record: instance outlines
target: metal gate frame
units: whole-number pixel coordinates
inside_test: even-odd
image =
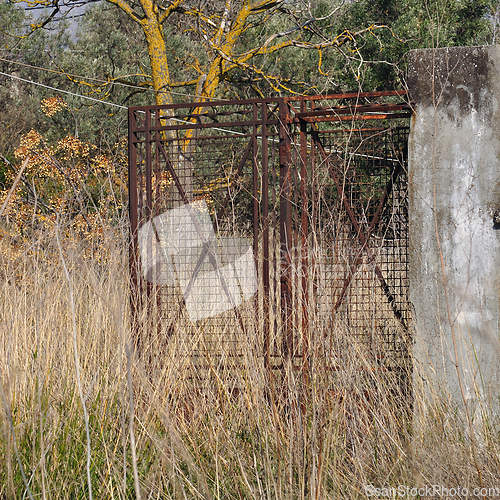
[[[369,262],[374,264],[375,272],[395,316],[404,328],[408,328],[406,316],[399,310],[391,290],[368,245],[401,169],[401,162],[396,166],[383,192],[366,232],[359,224],[341,181],[330,163],[329,155],[324,146],[318,124],[340,122],[371,122],[412,117],[411,104],[407,102],[379,102],[387,98],[405,98],[407,91],[354,93],[304,97],[223,101],[129,108],[129,185],[131,316],[137,350],[142,350],[139,335],[140,312],[147,308],[147,317],[154,313],[155,305],[151,303],[154,286],[142,278],[140,271],[138,233],[141,222],[150,219],[154,213],[155,195],[159,192],[152,180],[160,167],[157,158],[162,157],[183,203],[189,202],[164,145],[165,141],[182,131],[195,142],[197,131],[208,129],[224,130],[228,127],[247,128],[248,143],[238,165],[236,176],[240,174],[245,163],[251,158],[253,170],[253,244],[256,256],[260,237],[262,238],[263,257],[261,270],[264,299],[264,364],[271,366],[269,311],[270,274],[269,231],[271,220],[269,209],[269,142],[278,139],[279,176],[280,289],[281,293],[282,341],[281,357],[283,361],[294,358],[302,358],[302,366],[306,367],[309,354],[306,332],[309,328],[309,295],[307,283],[310,258],[308,251],[308,236],[310,229],[308,214],[310,199],[307,190],[308,169],[311,164],[311,151],[313,147],[327,166],[360,245],[357,256],[353,261],[333,308],[333,316],[341,305],[351,282],[365,254]],[[296,352],[293,318],[292,279],[294,222],[299,229],[301,258],[302,352]],[[300,200],[300,221],[293,221],[293,197],[294,179],[299,177]],[[293,165],[292,148],[299,151],[299,165]],[[227,197],[219,209],[218,218],[222,217],[229,201]],[[235,112],[223,110],[227,107],[238,107],[238,119],[231,119]],[[258,141],[261,141],[261,160],[258,159]],[[259,182],[262,195],[261,206],[258,201]],[[259,210],[261,214],[262,234],[259,234]],[[313,207],[315,193],[311,193]],[[158,323],[158,333],[162,326]]]

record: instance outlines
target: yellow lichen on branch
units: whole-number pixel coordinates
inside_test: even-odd
[[[348,29],[339,34],[331,36],[318,27],[320,22],[333,17],[347,3],[342,0],[333,3],[330,12],[322,17],[314,17],[311,8],[297,11],[284,0],[227,0],[219,2],[207,2],[197,5],[181,0],[164,1],[160,0],[105,0],[118,8],[140,27],[144,35],[151,70],[150,75],[140,75],[144,78],[143,87],[151,86],[155,92],[156,104],[164,105],[173,104],[174,88],[193,87],[190,99],[201,102],[215,98],[223,82],[231,82],[237,69],[242,69],[249,75],[254,74],[261,80],[267,81],[275,92],[292,92],[290,84],[264,67],[262,60],[271,55],[291,47],[299,49],[317,51],[319,59],[318,70],[322,75],[323,52],[328,48],[338,49],[347,44],[352,44],[351,52],[358,54],[357,38],[367,33],[376,36],[374,31],[388,27],[373,25],[355,32]],[[163,27],[172,19],[188,37],[189,44],[195,43],[195,48],[184,56],[186,79],[172,78],[171,71],[171,56]],[[49,12],[32,28],[37,29],[49,21],[59,9],[59,0],[30,0],[30,5],[47,6]],[[116,80],[108,78],[103,84],[89,83],[94,93],[107,94]],[[277,26],[289,25],[287,29],[271,34],[265,28],[278,20]],[[72,8],[80,4],[78,0],[65,0],[65,8]],[[196,49],[207,55],[202,63]],[[125,81],[127,77],[122,75],[121,80]]]

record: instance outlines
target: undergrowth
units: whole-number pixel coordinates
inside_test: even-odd
[[[446,393],[436,390],[434,399],[427,399],[416,389],[403,397],[397,387],[398,378],[364,369],[360,359],[349,359],[342,370],[330,371],[320,356],[312,356],[307,373],[285,364],[282,370],[267,371],[258,350],[251,350],[237,369],[222,373],[213,367],[204,378],[194,381],[161,350],[146,359],[133,352],[128,303],[127,245],[116,228],[103,235],[107,258],[100,261],[83,258],[85,241],[58,227],[61,254],[55,236],[40,237],[30,248],[11,251],[9,237],[1,239],[0,322],[0,369],[2,396],[0,419],[0,498],[89,498],[88,471],[93,498],[274,499],[367,498],[367,486],[416,488],[426,485],[477,487],[477,474],[462,413],[448,403]],[[477,423],[482,438],[480,459],[485,487],[498,487],[500,441],[497,423],[491,420]],[[72,310],[76,320],[77,355],[82,379],[77,378],[73,341]],[[89,436],[88,440],[78,384],[80,383],[88,416]],[[66,264],[73,289],[73,302],[70,298],[68,278],[63,271],[62,258]],[[422,417],[418,429],[413,425],[412,416],[416,410]],[[251,334],[257,339],[262,332],[258,323]],[[399,377],[411,377],[411,366]]]

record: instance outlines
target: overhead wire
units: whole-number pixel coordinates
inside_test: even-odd
[[[33,65],[0,57],[0,61],[18,65],[37,70],[44,71],[68,77],[100,83],[104,85],[116,85],[134,89],[155,93],[157,93],[157,91],[151,88],[118,81],[113,81],[79,75],[62,71]],[[170,94],[182,97],[190,97],[194,98],[198,97],[196,94],[184,93],[173,91],[169,91]],[[219,101],[229,101],[228,99],[218,98]]]
[[[89,80],[105,84],[117,85],[140,89],[155,92],[155,90],[135,85],[122,82],[117,82],[106,80],[104,80],[92,77],[87,77],[75,74],[49,68],[46,68],[29,64],[0,57],[0,61],[18,65],[29,68],[48,72],[61,75],[68,77],[79,78],[83,80]]]
[[[60,89],[44,84],[30,80],[19,77],[15,75],[11,75],[0,71],[0,75],[1,75],[25,82],[31,84],[39,86],[58,92],[93,101],[94,102],[116,107],[123,109],[128,110],[128,107],[107,101],[101,100],[87,96]],[[172,117],[170,120],[186,124],[190,124],[190,122],[176,118]],[[231,131],[235,135],[245,135],[245,134],[235,131]],[[225,131],[225,130],[214,126],[213,130]],[[143,110],[139,110],[140,113],[145,113]]]
[[[107,105],[116,107],[124,109],[129,109],[125,106],[124,106],[106,101],[97,99],[92,97],[74,93],[69,91],[60,89],[44,84],[13,75],[4,72],[0,72],[0,76],[1,75],[14,79],[45,88],[58,92],[93,101],[98,103],[102,103]]]
[[[93,101],[94,102],[103,104],[123,109],[128,110],[128,107],[107,101],[102,100],[60,89],[44,84],[6,73],[0,72],[1,75],[14,79],[62,93],[76,97]],[[221,131],[235,135],[245,135],[244,133],[236,131],[230,131],[217,127],[212,127],[214,130]],[[171,117],[170,120],[185,124],[190,124],[191,122],[177,118]],[[358,153],[350,153],[351,156],[359,156],[368,158],[371,156]],[[329,149],[328,153],[341,153],[338,151]],[[271,139],[272,141],[279,142],[277,139]],[[137,110],[141,113],[145,113],[143,110]],[[382,159],[384,158],[372,157],[378,159]],[[391,160],[395,162],[399,160]],[[294,145],[298,144],[292,143]]]

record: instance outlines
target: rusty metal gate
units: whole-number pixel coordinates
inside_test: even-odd
[[[242,366],[253,354],[269,368],[306,368],[311,356],[320,357],[331,370],[340,367],[344,355],[353,353],[384,369],[396,368],[408,355],[408,238],[406,156],[411,110],[402,91],[291,98],[279,98],[129,108],[129,189],[131,238],[130,258],[132,318],[138,349],[143,357],[165,359],[185,377],[197,378],[210,371]]]

